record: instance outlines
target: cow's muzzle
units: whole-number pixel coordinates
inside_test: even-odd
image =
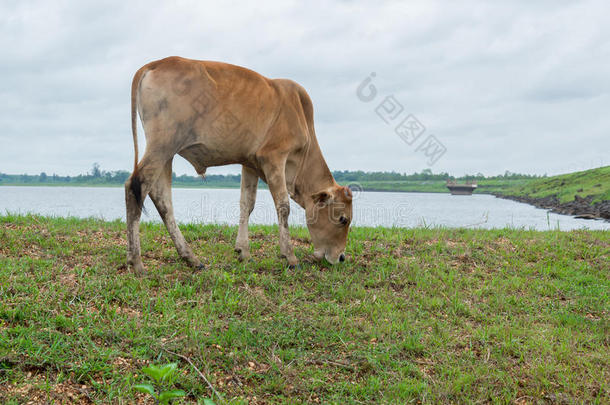
[[[339,262],[343,262],[345,261],[345,257],[344,253],[342,253],[339,255],[335,257],[331,257],[327,252],[324,256],[327,261],[331,264],[336,264]]]

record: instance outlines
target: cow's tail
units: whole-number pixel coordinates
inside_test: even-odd
[[[142,186],[138,171],[138,148],[137,129],[138,107],[138,96],[140,84],[142,77],[146,71],[146,66],[137,71],[133,78],[131,90],[131,123],[134,146],[134,168],[131,177],[130,188],[135,198],[139,208],[142,209],[143,204],[142,193]]]

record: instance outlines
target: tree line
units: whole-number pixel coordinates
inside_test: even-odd
[[[422,171],[410,174],[395,172],[389,172],[341,171],[333,171],[333,175],[338,183],[344,184],[352,182],[359,182],[366,183],[370,182],[403,181],[444,181],[448,179],[459,180],[510,179],[509,180],[538,178],[547,176],[514,173],[507,171],[503,175],[487,176],[480,173],[458,177],[452,176],[445,172],[433,173],[429,168]],[[67,184],[116,185],[125,183],[131,172],[124,170],[107,171],[102,169],[98,163],[94,163],[91,170],[87,173],[74,176],[62,176],[54,173],[49,175],[44,171],[37,175],[21,174],[10,174],[0,173],[0,183],[21,184],[46,184],[50,183],[61,184]],[[178,176],[173,172],[172,177],[174,185],[195,186],[199,185],[218,186],[238,186],[241,179],[241,174],[214,174],[206,175],[203,179],[198,176],[190,176],[185,174]]]

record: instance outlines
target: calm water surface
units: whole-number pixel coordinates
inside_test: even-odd
[[[470,228],[500,228],[507,227],[544,230],[555,229],[568,230],[581,228],[610,230],[609,222],[576,219],[568,216],[554,214],[528,205],[485,195],[459,196],[437,193],[408,193],[364,192],[355,196],[353,225],[358,226],[414,227],[423,226],[465,227]],[[33,213],[52,216],[98,217],[106,220],[125,219],[124,191],[122,187],[22,187],[2,186],[0,190],[0,213]],[[237,224],[239,217],[239,189],[186,189],[174,188],[173,193],[174,209],[177,220],[182,223],[218,223]],[[277,219],[272,199],[268,190],[260,189],[258,193],[256,205],[251,217],[251,223],[264,224],[275,224]],[[291,224],[305,225],[305,214],[301,207],[293,202],[290,217]],[[146,204],[149,216],[142,216],[145,221],[161,221],[154,206],[148,198]]]

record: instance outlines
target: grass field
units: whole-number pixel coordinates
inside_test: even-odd
[[[553,231],[354,228],[350,234],[347,263],[334,267],[314,263],[306,229],[292,229],[301,268],[288,269],[280,259],[275,227],[252,227],[252,262],[238,263],[232,248],[237,228],[226,226],[182,226],[185,235],[207,268],[196,272],[181,263],[162,224],[142,224],[142,240],[147,275],[137,277],[125,268],[124,223],[14,216],[0,216],[0,403],[129,403],[145,401],[131,386],[144,380],[139,371],[144,365],[178,361],[180,370],[176,385],[187,392],[186,403],[201,403],[213,393],[190,365],[167,351],[187,356],[230,404],[283,403],[389,404],[404,403],[610,403],[610,231]]]
[[[357,183],[366,190],[398,192],[424,192],[449,193],[445,180],[431,180],[427,181],[368,181]],[[477,181],[478,186],[474,193],[481,194],[501,193],[507,190],[516,190],[533,180],[531,179],[485,179]],[[466,180],[458,180],[458,182],[463,182]]]

